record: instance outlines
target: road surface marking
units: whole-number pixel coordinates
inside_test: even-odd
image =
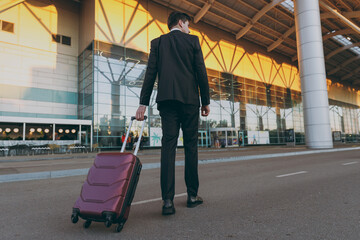
[[[140,201],[132,203],[131,205],[136,205],[143,204],[151,202],[159,201],[163,199],[161,198],[155,198],[157,199],[152,199]],[[182,194],[178,194],[174,196],[174,198],[179,197],[185,196],[188,194],[186,193],[180,193]]]
[[[284,177],[296,175],[301,174],[307,173],[307,171],[302,171],[298,172],[286,174],[275,176],[279,178]]]
[[[346,166],[347,165],[357,164],[358,162],[356,160],[355,162],[343,163],[342,165]]]

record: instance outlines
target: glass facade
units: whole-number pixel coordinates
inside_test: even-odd
[[[211,101],[211,114],[206,118],[200,117],[199,128],[199,146],[227,147],[254,144],[285,144],[286,142],[305,143],[301,92],[238,76],[228,73],[207,69]],[[93,120],[94,128],[93,139],[99,148],[120,148],[122,143],[121,136],[125,133],[131,117],[135,114],[139,103],[139,98],[147,64],[148,54],[146,53],[98,41],[96,41],[79,56],[79,118]],[[330,115],[332,131],[340,131],[348,141],[358,141],[359,127],[359,107],[330,100]],[[148,118],[144,133],[143,146],[155,147],[160,138],[157,134],[162,125],[155,101],[157,88],[156,82],[148,110]],[[140,129],[140,123],[135,121],[130,135],[136,136]]]
[[[359,126],[360,116],[360,109],[358,106],[340,102],[333,100],[329,100],[330,119],[332,132],[341,132],[342,136],[342,141],[351,142],[360,142],[360,134],[359,136],[360,130]]]

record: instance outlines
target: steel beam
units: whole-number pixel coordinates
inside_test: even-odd
[[[209,1],[205,3],[205,4],[201,9],[195,16],[194,19],[194,23],[198,23],[201,19],[207,12],[213,4],[216,1],[214,0],[209,0]]]
[[[358,72],[360,71],[360,67],[358,68],[357,68],[353,71],[341,78],[342,82],[344,80],[346,80],[350,78]]]
[[[360,59],[360,55],[359,55],[357,56],[356,56],[352,58],[349,59],[343,63],[339,66],[328,72],[327,75],[332,75],[339,71],[343,68],[347,66],[349,64]]]
[[[2,13],[24,2],[26,1],[24,0],[18,0],[14,1],[11,1],[11,2],[4,5],[0,6],[0,13]]]
[[[360,11],[353,11],[349,12],[343,12],[339,13],[342,14],[344,17],[349,18],[360,18]],[[333,14],[329,12],[327,13],[323,13],[319,16],[321,16],[321,20],[322,19],[336,18],[338,17]],[[335,9],[334,11],[336,11]]]
[[[278,40],[268,47],[267,51],[270,52],[276,48],[287,38],[292,34],[295,32],[295,26],[294,26],[290,28],[278,39]],[[334,36],[339,35],[353,33],[353,30],[351,29],[344,29],[323,35],[323,41],[325,41],[330,38]],[[297,56],[294,56],[292,60],[292,61],[296,61],[297,60]]]
[[[273,0],[272,2],[268,4],[257,13],[255,15],[243,29],[236,34],[236,39],[239,39],[247,33],[261,17],[265,15],[266,13],[267,12],[277,5],[284,1],[285,0]]]
[[[295,32],[295,27],[292,27],[286,31],[277,41],[270,45],[267,49],[268,52],[270,52],[276,48],[280,45],[281,45],[282,42],[292,34]]]
[[[330,33],[328,33],[324,35],[323,36],[323,41],[324,41],[330,38],[338,35],[349,34],[354,32],[353,30],[348,28],[349,29],[344,29],[335,31]]]
[[[360,46],[360,42],[359,42],[349,45],[344,46],[337,49],[331,52],[327,55],[325,57],[326,60],[330,59],[330,58],[339,53],[348,49],[358,46]]]
[[[356,33],[360,34],[360,29],[357,25],[341,14],[336,10],[335,10],[329,6],[321,0],[319,2],[321,6],[333,14],[338,18],[345,24],[352,28]]]

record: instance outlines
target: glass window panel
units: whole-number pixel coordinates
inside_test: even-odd
[[[139,98],[137,97],[126,97],[126,104],[127,106],[138,107],[139,105]]]
[[[78,136],[79,126],[77,125],[72,125],[56,124],[55,129],[55,140],[78,140]]]
[[[255,80],[247,79],[246,77],[245,82],[245,83],[248,87],[250,85],[255,86]]]
[[[139,102],[141,90],[141,88],[137,87],[126,87],[125,91],[126,93],[127,98],[129,97],[133,97],[137,98],[138,103]]]
[[[51,124],[26,124],[25,135],[25,140],[52,140],[53,138],[53,125]]]
[[[62,36],[62,44],[66,45],[71,46],[71,37],[66,36]]]
[[[14,33],[14,23],[9,22],[5,21],[1,21],[2,25],[2,30],[7,32]]]
[[[1,122],[0,125],[0,140],[23,140],[23,124],[21,123],[9,123]]]

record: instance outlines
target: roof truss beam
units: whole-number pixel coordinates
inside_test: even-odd
[[[335,36],[340,35],[349,34],[355,32],[352,29],[348,28],[349,29],[344,29],[338,30],[334,32],[328,33],[324,35],[323,36],[323,41],[327,41],[326,40]]]
[[[270,52],[276,48],[280,45],[282,44],[282,42],[292,34],[295,32],[295,27],[292,27],[286,31],[281,37],[267,48],[267,51]]]
[[[360,18],[360,11],[353,11],[349,12],[340,12],[340,14],[347,18]],[[327,13],[321,13],[320,15],[321,19],[324,19],[334,18],[338,17],[333,14],[329,12]]]
[[[343,63],[339,66],[335,68],[327,73],[328,75],[332,75],[339,71],[343,68],[347,66],[349,64],[360,59],[360,55],[356,56],[352,58],[349,59]]]
[[[255,15],[243,29],[239,31],[236,35],[236,39],[240,39],[242,37],[253,27],[256,22],[270,10],[277,5],[284,1],[285,0],[273,0],[272,2],[268,4],[257,13]]]
[[[349,27],[353,29],[358,33],[360,34],[360,28],[355,24],[351,21],[341,14],[336,10],[335,10],[329,6],[321,0],[319,1],[321,6],[330,12],[338,18],[345,24],[349,26]]]
[[[295,32],[295,26],[294,26],[290,28],[279,38],[279,39],[267,48],[267,51],[270,52],[282,44],[282,42],[292,34]],[[334,36],[339,35],[353,33],[353,30],[351,29],[341,29],[343,30],[339,30],[332,33],[328,33],[324,35],[323,36],[323,41],[325,41],[330,38]],[[297,59],[293,60],[294,61]]]
[[[215,1],[216,0],[208,0],[196,15],[195,15],[194,19],[194,23],[198,23],[201,19],[208,11]]]
[[[331,52],[327,55],[325,57],[326,60],[330,59],[330,58],[339,53],[348,49],[358,46],[360,46],[360,42],[359,42],[352,44],[341,47]]]
[[[346,80],[350,78],[358,72],[360,71],[360,67],[358,68],[357,68],[353,71],[346,75],[341,78],[342,82],[344,80]]]
[[[236,18],[237,19],[241,22],[245,22],[249,20],[248,17],[247,17],[236,11],[218,2],[215,2],[212,7],[212,9],[216,10],[224,14],[228,14]],[[265,30],[267,34],[276,39],[280,37],[279,34],[281,34],[272,29],[267,26],[260,23],[257,23],[255,27],[260,30],[264,29]],[[218,15],[219,14],[216,14],[211,11],[207,12],[225,21],[230,22],[235,25],[239,27],[243,27],[238,23],[236,22]],[[289,43],[292,44],[296,45],[296,41],[289,39]],[[251,29],[249,29],[249,32],[259,34],[254,31]],[[268,39],[273,42],[275,40],[267,38]],[[265,36],[262,37],[266,38]]]
[[[266,13],[264,16],[267,18],[271,19],[271,21],[273,21],[285,28],[287,28],[290,26],[288,25],[283,23],[276,18],[275,18],[271,16]],[[258,10],[258,9],[251,5],[246,2],[239,0],[236,1],[243,5],[257,12]],[[282,13],[281,11],[278,12]],[[273,9],[276,10],[276,8]]]
[[[343,7],[344,7],[350,11],[353,9],[349,6],[350,5],[342,0],[336,0],[341,3]]]

